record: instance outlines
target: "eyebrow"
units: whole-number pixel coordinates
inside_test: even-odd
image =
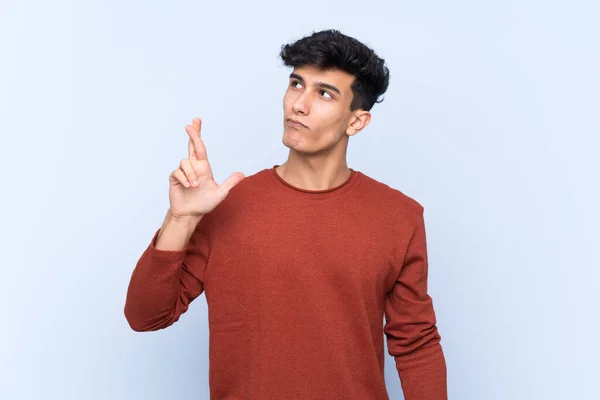
[[[335,92],[339,95],[341,95],[341,93],[339,89],[333,85],[322,82],[316,82],[314,86],[316,87],[329,89]],[[303,83],[305,82],[303,77],[297,74],[292,72],[290,75],[290,79],[294,78],[298,80]]]

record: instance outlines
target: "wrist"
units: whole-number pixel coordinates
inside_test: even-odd
[[[183,216],[173,216],[169,210],[154,243],[154,247],[159,250],[180,251],[186,247],[201,218],[197,217]]]
[[[167,217],[168,222],[171,222],[180,225],[193,225],[193,226],[197,225],[202,218],[202,216],[189,216],[185,215],[185,216],[174,215],[169,208],[167,215],[168,213],[168,219]]]

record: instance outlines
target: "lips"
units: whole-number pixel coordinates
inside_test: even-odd
[[[291,118],[289,118],[286,120],[292,124],[292,125],[297,126],[301,126],[307,128],[307,126],[301,123],[301,122]]]

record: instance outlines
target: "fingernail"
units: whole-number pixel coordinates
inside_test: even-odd
[[[187,180],[185,183],[186,188],[187,187],[191,186],[190,185],[190,184]]]
[[[193,185],[196,186],[197,186],[197,181],[195,180],[193,180]]]

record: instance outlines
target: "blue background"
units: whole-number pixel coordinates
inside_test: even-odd
[[[0,7],[0,152],[2,192],[1,268],[0,399],[208,399],[208,340],[206,300],[201,296],[179,322],[164,331],[140,334],[129,329],[122,310],[130,274],[168,209],[168,175],[188,153],[185,126],[195,115],[203,118],[203,135],[218,183],[237,170],[248,175],[286,160],[288,149],[282,145],[282,98],[290,71],[278,60],[280,46],[319,29],[336,28],[366,43],[386,60],[391,71],[390,86],[383,103],[374,106],[372,123],[349,142],[348,165],[408,194],[425,206],[430,262],[430,287],[447,362],[450,400],[598,399],[600,395],[600,313],[598,245],[599,208],[600,92],[600,4],[596,1],[314,1],[286,2],[48,1],[2,0]],[[386,357],[386,380],[391,399],[403,398],[392,358]]]

